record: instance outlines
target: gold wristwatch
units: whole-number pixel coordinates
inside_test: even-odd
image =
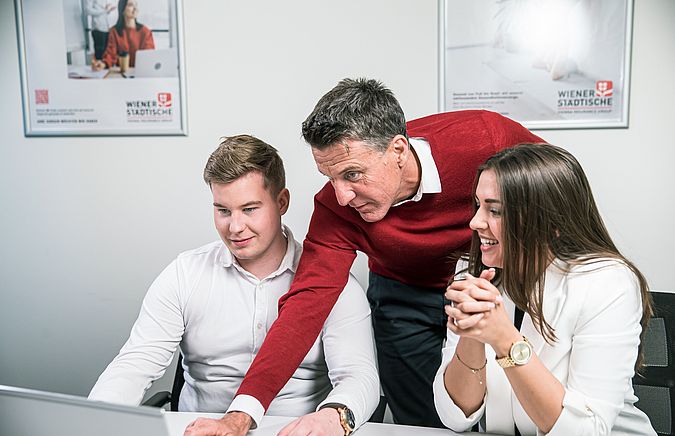
[[[523,335],[523,340],[513,343],[507,356],[500,358],[496,357],[496,361],[499,366],[503,368],[507,368],[515,366],[525,365],[529,362],[533,354],[533,350],[532,346],[527,338]]]
[[[352,411],[346,406],[341,404],[335,403],[328,403],[324,405],[319,409],[328,408],[332,408],[336,409],[339,415],[340,419],[340,423],[344,431],[344,435],[347,436],[354,432],[355,426],[355,419]]]

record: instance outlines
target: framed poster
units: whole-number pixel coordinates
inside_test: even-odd
[[[484,109],[500,113],[533,129],[628,127],[628,109],[632,12],[632,0],[439,0],[439,45],[440,87],[439,104],[441,111]]]
[[[185,90],[185,75],[182,30],[182,2],[177,0],[15,0],[20,59],[25,136],[128,135],[187,135]]]

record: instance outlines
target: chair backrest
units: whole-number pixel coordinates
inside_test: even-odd
[[[659,435],[673,435],[675,428],[675,352],[674,344],[675,336],[675,293],[667,292],[651,291],[655,313],[649,324],[643,343],[645,365],[640,375],[636,375],[633,379],[633,385],[636,396],[640,399],[635,405],[648,415],[653,427]]]
[[[184,370],[182,364],[182,355],[183,354],[179,353],[178,360],[174,377],[170,399],[170,410],[175,412],[178,411],[178,407],[179,399],[180,394],[185,381],[184,378]]]

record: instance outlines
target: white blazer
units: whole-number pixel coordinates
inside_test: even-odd
[[[638,350],[642,310],[640,289],[635,276],[622,262],[609,260],[568,268],[566,263],[556,259],[546,271],[543,309],[544,317],[555,330],[557,341],[550,346],[536,330],[529,315],[524,315],[521,331],[528,339],[538,357],[565,388],[562,413],[548,435],[656,435],[647,416],[633,405],[638,400],[634,394],[631,381]],[[453,356],[459,338],[448,330],[446,345],[443,350],[442,361],[434,382],[434,394],[436,409],[443,423],[454,431],[465,431],[480,421],[482,431],[510,435],[514,434],[514,422],[522,435],[542,435],[520,405],[502,368],[496,363],[494,350],[486,344],[486,395],[480,408],[468,418],[453,402],[444,386],[444,372]],[[513,321],[514,303],[504,294],[505,308]],[[458,271],[466,266],[458,265]]]

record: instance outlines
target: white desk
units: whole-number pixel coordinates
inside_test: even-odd
[[[449,436],[460,435],[448,429],[443,429],[375,423],[366,423],[355,432],[355,436],[406,436],[410,435],[421,436]],[[167,412],[165,416],[168,424],[169,430],[171,436],[182,436],[186,426],[199,417],[218,418],[222,417],[222,414],[208,414],[177,412]],[[283,417],[265,416],[260,426],[255,430],[248,433],[252,436],[275,436],[287,423],[291,422],[294,418]],[[469,432],[460,434],[463,435],[477,435],[478,433]],[[481,436],[487,436],[484,432]]]

